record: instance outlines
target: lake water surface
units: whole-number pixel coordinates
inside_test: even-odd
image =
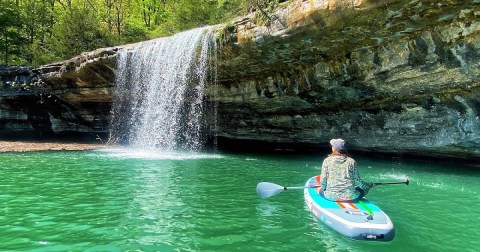
[[[318,174],[323,155],[273,155],[214,153],[159,153],[125,149],[112,149],[95,151],[7,153],[0,154],[0,251],[410,251],[477,251],[480,245],[480,169],[456,164],[417,163],[400,159],[379,160],[356,157],[361,175],[365,180],[382,182],[410,180],[410,185],[393,185],[379,186],[371,190],[368,199],[378,205],[391,217],[396,229],[396,236],[392,242],[357,241],[345,238],[314,219],[305,206],[302,190],[288,190],[270,198],[260,200],[255,191],[257,183],[265,181],[287,186],[302,186],[309,177]]]

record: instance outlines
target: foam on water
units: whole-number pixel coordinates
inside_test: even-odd
[[[170,151],[150,150],[146,150],[130,148],[113,148],[107,149],[98,150],[101,154],[111,158],[130,159],[137,159],[160,160],[177,160],[200,159],[219,159],[225,157],[219,154],[213,154],[194,152],[176,152]]]
[[[379,174],[380,179],[389,179],[401,181],[404,181],[409,178],[408,177],[406,174],[394,173],[383,173]]]

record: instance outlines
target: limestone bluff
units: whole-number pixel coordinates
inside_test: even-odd
[[[207,101],[219,105],[213,134],[221,139],[238,140],[255,140],[266,143],[305,146],[324,144],[332,137],[344,137],[350,144],[350,149],[365,151],[416,153],[433,156],[475,159],[480,158],[480,80],[480,0],[454,1],[450,0],[428,1],[411,0],[357,1],[296,0],[284,2],[276,11],[265,14],[258,12],[218,26],[216,32],[219,45],[217,66],[218,82],[207,86]],[[5,136],[33,132],[56,133],[105,133],[108,129],[109,116],[114,88],[116,52],[131,45],[109,48],[102,48],[65,61],[22,72],[2,71],[2,83],[14,86],[0,91],[0,133]]]

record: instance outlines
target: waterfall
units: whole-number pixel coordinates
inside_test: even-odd
[[[204,88],[207,83],[216,78],[211,55],[215,53],[215,45],[212,29],[207,27],[190,30],[177,34],[171,37],[142,42],[135,45],[133,49],[125,49],[118,52],[117,57],[117,70],[114,102],[112,107],[110,129],[110,141],[129,145],[135,148],[171,151],[179,150],[194,151],[202,147],[205,141],[204,98]]]

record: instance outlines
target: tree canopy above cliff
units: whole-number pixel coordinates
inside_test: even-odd
[[[35,66],[71,57],[85,51],[89,51],[97,48],[125,44],[173,34],[177,32],[195,27],[214,24],[227,21],[237,16],[245,14],[257,8],[265,8],[273,6],[283,0],[0,0],[0,47],[2,64],[18,65],[23,64]]]

